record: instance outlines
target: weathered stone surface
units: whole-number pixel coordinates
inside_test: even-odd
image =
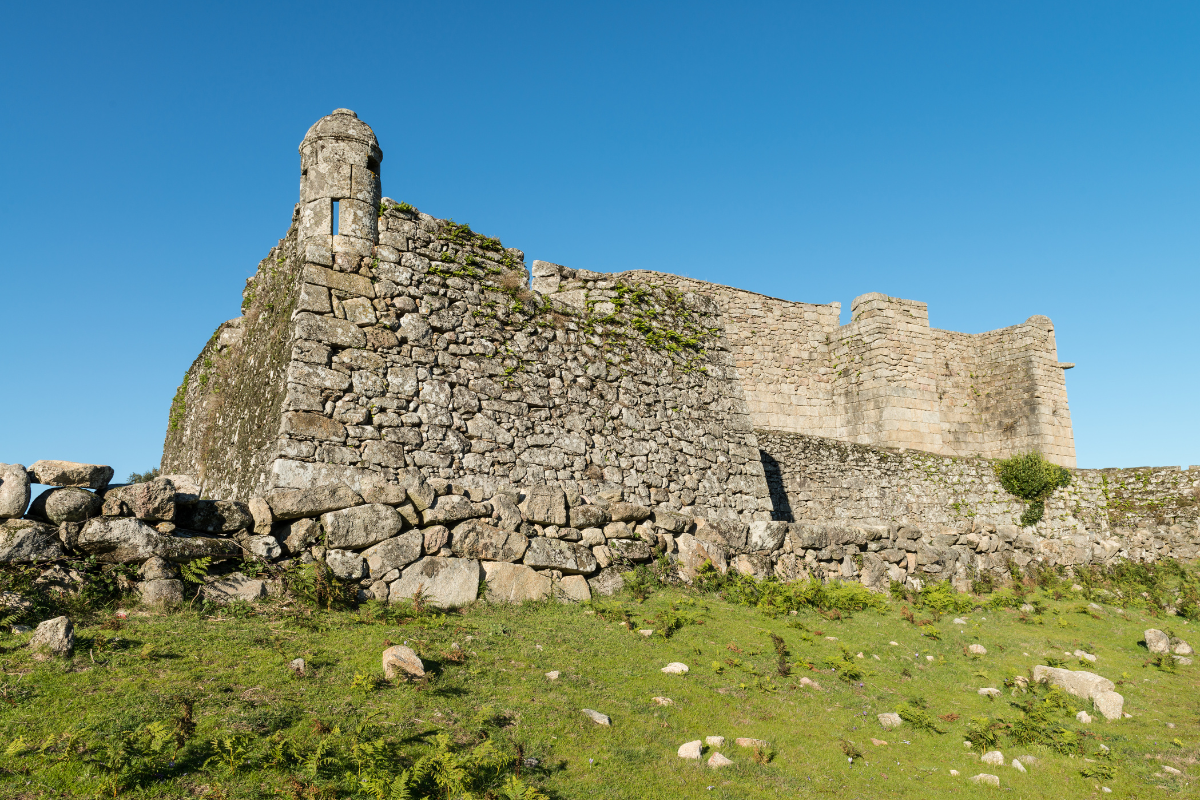
[[[1124,699],[1122,695],[1114,691],[1098,691],[1093,694],[1092,698],[1095,709],[1101,713],[1106,719],[1111,720],[1121,719],[1123,715],[1123,705]]]
[[[593,527],[602,527],[611,521],[608,513],[604,507],[599,505],[577,505],[569,509],[570,526],[580,530]]]
[[[254,522],[254,532],[259,535],[267,535],[271,533],[274,521],[274,517],[272,512],[270,506],[264,498],[256,496],[251,498],[248,504],[248,509]]]
[[[681,662],[672,662],[661,668],[661,672],[668,674],[684,674],[688,673],[689,669],[687,665]]]
[[[129,504],[134,516],[147,521],[174,521],[177,513],[176,500],[176,488],[172,480],[160,477],[152,480],[127,487],[121,495]]]
[[[182,581],[175,579],[162,578],[142,581],[138,587],[142,603],[149,606],[167,607],[182,604],[184,600]]]
[[[211,534],[228,533],[252,527],[253,520],[246,505],[237,501],[214,500],[203,500],[181,508],[177,512],[176,523],[182,528]]]
[[[609,515],[612,521],[632,523],[642,522],[651,516],[651,509],[637,504],[625,502],[617,502],[609,505],[608,510]]]
[[[410,531],[379,543],[364,551],[362,555],[366,560],[370,576],[381,576],[393,569],[400,569],[420,558],[422,554],[424,535],[421,531]]]
[[[990,774],[982,773],[971,777],[970,780],[975,783],[1000,787],[1000,780],[998,776]]]
[[[278,540],[272,536],[267,535],[249,537],[246,542],[245,547],[250,554],[266,561],[272,561],[282,556],[283,552]]]
[[[1104,692],[1112,692],[1115,688],[1115,684],[1111,681],[1091,672],[1083,671],[1076,671],[1042,665],[1038,665],[1033,668],[1033,679],[1038,682],[1043,682],[1061,688],[1069,694],[1084,699],[1093,699],[1098,694]]]
[[[575,543],[541,537],[536,537],[530,541],[523,560],[526,565],[560,570],[565,573],[575,573],[589,575],[599,568],[591,549]]]
[[[409,499],[407,491],[403,486],[389,484],[382,486],[373,486],[364,488],[362,495],[363,500],[368,503],[376,503],[397,506],[407,503]]]
[[[294,334],[297,339],[305,339],[335,345],[341,347],[362,348],[366,343],[366,336],[358,326],[349,321],[307,312],[299,312],[294,319]]]
[[[683,744],[677,749],[677,754],[680,758],[695,759],[700,759],[702,754],[703,744],[701,740],[695,740]]]
[[[1002,765],[1005,763],[1005,759],[1001,751],[991,751],[984,753],[980,758],[980,762],[991,765]]]
[[[587,579],[580,575],[566,575],[558,582],[556,595],[561,601],[576,602],[588,602],[592,599],[591,592]]]
[[[340,484],[332,484],[303,489],[283,490],[272,492],[265,497],[276,519],[287,520],[309,517],[315,517],[325,513],[363,504],[363,498],[347,486]]]
[[[707,747],[722,747],[725,743],[725,736],[716,735],[714,736],[706,736],[704,742]]]
[[[403,520],[394,507],[381,504],[366,504],[325,513],[321,517],[321,523],[327,538],[327,547],[343,549],[359,549],[366,548],[388,539],[399,533],[403,526]]]
[[[295,555],[319,542],[322,534],[320,523],[313,519],[299,519],[287,526],[283,546],[288,554]]]
[[[452,526],[457,523],[465,520],[482,517],[490,517],[492,508],[487,504],[473,503],[465,497],[454,495],[446,495],[438,498],[434,504],[422,512],[422,518],[425,525],[443,525]]]
[[[584,708],[582,712],[598,725],[607,726],[611,726],[611,719],[609,716],[594,710]]]
[[[103,504],[103,500],[91,492],[80,488],[51,488],[40,493],[33,501],[28,510],[28,516],[33,519],[58,525],[64,522],[81,522],[99,514]]]
[[[444,526],[439,525],[427,528],[422,531],[424,542],[424,552],[427,554],[437,554],[437,552],[447,545],[450,539],[450,530]]]
[[[902,723],[902,719],[898,713],[889,712],[878,714],[877,717],[879,722],[883,728],[888,729],[899,727]]]
[[[163,535],[141,520],[130,518],[114,518],[102,517],[89,520],[78,535],[77,547],[85,553],[96,556],[99,561],[111,563],[126,563],[141,562],[153,556],[158,556],[174,562],[189,561],[204,557],[241,556],[241,548],[231,540],[182,535],[187,532],[177,531],[175,535]]]
[[[556,486],[542,486],[532,486],[527,493],[525,499],[518,505],[525,520],[536,524],[566,526],[568,521],[566,498],[564,491]]]
[[[20,518],[30,503],[31,491],[29,478],[25,467],[19,464],[0,464],[0,519]]]
[[[711,768],[719,768],[732,765],[735,762],[718,752],[714,752],[707,761],[707,765]]]
[[[1144,638],[1149,652],[1156,654],[1165,654],[1170,652],[1170,641],[1168,635],[1157,629],[1149,629],[1144,631]]]
[[[520,603],[532,600],[542,600],[549,596],[551,591],[551,581],[547,576],[534,570],[528,566],[498,561],[483,561],[482,565],[487,583],[486,599],[490,602]]]
[[[705,563],[711,563],[713,567],[722,573],[727,572],[728,567],[725,556],[720,545],[712,542],[704,542],[690,534],[682,534],[676,537],[676,544],[680,575],[689,582],[694,579]]]
[[[57,534],[57,529],[46,524],[28,520],[9,519],[0,524],[0,563],[32,563],[58,560],[64,557],[65,553]]]
[[[976,643],[968,645],[968,652],[973,655],[986,655],[987,651],[984,646]]]
[[[622,539],[609,539],[607,545],[610,550],[617,558],[636,563],[650,561],[653,557],[650,547],[640,540]]]
[[[624,580],[619,569],[612,568],[606,568],[586,580],[593,595],[610,596],[624,588]]]
[[[72,653],[75,640],[73,625],[70,619],[64,615],[41,622],[37,627],[28,645],[35,660],[46,660],[57,657],[62,658],[69,657]]]
[[[29,472],[34,482],[43,485],[59,487],[77,487],[97,490],[105,488],[113,476],[113,469],[108,466],[96,465],[65,461],[39,460],[30,465]]]
[[[453,529],[450,538],[450,546],[456,556],[494,561],[513,562],[521,560],[529,546],[529,539],[521,533],[506,531],[486,524],[478,520],[469,520],[458,525]]]
[[[788,523],[776,521],[754,521],[749,524],[747,548],[752,551],[765,551],[769,552],[777,550],[782,545],[788,529]]]
[[[146,581],[178,578],[179,574],[178,568],[170,562],[160,557],[152,557],[141,565],[138,572],[139,576]]]
[[[482,572],[478,561],[473,559],[447,558],[432,556],[428,556],[402,570],[401,578],[391,584],[388,602],[410,601],[415,593],[419,590],[428,595],[430,603],[444,607],[452,607],[470,604],[476,600]]]
[[[249,578],[242,573],[236,572],[207,582],[203,589],[204,598],[213,602],[226,603],[236,600],[251,602],[267,596],[267,587],[266,582],[262,580]]]
[[[413,649],[403,645],[394,645],[382,652],[382,665],[386,680],[395,680],[401,677],[410,677],[419,678],[425,675],[424,664]]]
[[[359,580],[366,576],[366,562],[360,554],[352,551],[339,549],[331,549],[326,552],[325,559],[326,564],[334,576],[342,580]]]

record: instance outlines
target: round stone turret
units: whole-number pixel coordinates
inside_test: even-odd
[[[355,112],[348,109],[337,109],[312,125],[300,145],[301,165],[300,201],[302,206],[300,236],[311,244],[328,246],[333,255],[344,254],[347,261],[367,256],[378,241],[378,206],[381,198],[380,171],[382,152],[372,129],[357,118]]]

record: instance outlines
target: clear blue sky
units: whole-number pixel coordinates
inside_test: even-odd
[[[1200,4],[1076,3],[620,3],[189,3],[22,3],[7,7],[0,68],[3,102],[0,285],[0,462],[56,458],[112,464],[120,477],[158,464],[171,396],[188,366],[219,322],[238,315],[242,283],[286,229],[298,191],[298,145],[310,123],[337,107],[350,107],[377,132],[383,150],[383,193],[500,238],[534,258],[603,271],[643,268],[679,273],[795,300],[830,303],[872,291],[926,301],[934,326],[977,333],[1046,313],[1056,324],[1060,359],[1079,364],[1066,374],[1080,467],[1200,464],[1197,306],[1200,181]]]

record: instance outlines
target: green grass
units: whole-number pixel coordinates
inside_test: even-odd
[[[967,625],[951,625],[953,613],[936,620],[937,639],[926,636],[928,607],[905,619],[900,601],[831,619],[810,610],[773,615],[692,590],[658,588],[641,604],[628,595],[589,605],[479,606],[448,615],[380,615],[377,610],[319,611],[277,604],[167,613],[133,611],[120,624],[104,613],[77,627],[76,656],[69,662],[34,663],[22,645],[28,637],[7,637],[0,648],[0,795],[7,797],[197,797],[230,798],[404,797],[385,784],[406,768],[427,771],[417,784],[443,798],[457,768],[475,797],[521,796],[510,775],[554,798],[995,797],[996,789],[967,781],[980,771],[1000,775],[1005,798],[1100,797],[1099,786],[1112,787],[1114,797],[1198,796],[1192,777],[1200,747],[1198,667],[1157,668],[1139,642],[1146,627],[1170,628],[1187,640],[1191,627],[1178,618],[1147,616],[1148,608],[1080,614],[1081,602],[1037,592],[1042,615],[1007,608],[967,611]],[[1044,692],[1012,695],[1011,680],[1050,658],[1118,680],[1132,719],[1080,726],[1073,714],[1091,703]],[[379,654],[396,643],[410,644],[431,672],[425,681],[385,683]],[[1026,775],[1006,766],[985,766],[963,742],[968,729],[994,734],[1007,761],[1027,753],[1039,758]],[[676,756],[679,744],[719,734],[734,765],[717,771]],[[1014,745],[1012,724],[1025,731],[1035,718],[1056,744]],[[732,744],[735,737],[763,738],[771,747],[757,755]],[[902,711],[909,723],[884,732],[875,715]],[[597,726],[581,713],[587,707],[611,716],[612,727]],[[675,660],[690,665],[687,675],[665,675],[660,668]],[[1097,654],[1094,666],[1063,655],[1078,648]],[[287,664],[299,656],[309,664],[306,677],[293,676]],[[1162,762],[1183,770],[1183,777],[1153,777]],[[990,685],[1005,693],[994,701],[976,693]],[[987,656],[965,655],[971,643],[984,644]],[[800,686],[803,676],[819,682],[820,690]]]

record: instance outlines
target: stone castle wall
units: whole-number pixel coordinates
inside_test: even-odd
[[[292,228],[247,284],[244,317],[224,324],[189,371],[172,411],[162,468],[200,477],[206,495],[243,499],[274,489],[341,483],[357,490],[396,483],[399,471],[415,467],[431,478],[487,485],[574,484],[589,492],[610,484],[624,487],[627,499],[718,519],[769,519],[769,498],[752,426],[715,303],[701,296],[683,296],[646,282],[595,275],[588,283],[589,302],[577,307],[532,294],[522,252],[452,222],[378,196],[380,152],[369,129],[348,112],[338,111],[314,125],[302,146],[302,189]],[[253,399],[242,391],[249,380],[259,387]]]
[[[840,303],[821,305],[793,302],[683,277],[645,271],[622,273],[622,279],[648,280],[683,291],[712,297],[721,308],[725,329],[756,428],[801,433],[863,444],[917,448],[939,454],[999,458],[1038,449],[1055,463],[1074,467],[1075,455],[1063,370],[1058,361],[1053,328],[1048,318],[1036,316],[1019,325],[976,335],[930,329],[926,304],[872,293],[854,299],[850,324],[839,325]],[[571,271],[550,265],[535,276],[534,288],[555,294]]]

